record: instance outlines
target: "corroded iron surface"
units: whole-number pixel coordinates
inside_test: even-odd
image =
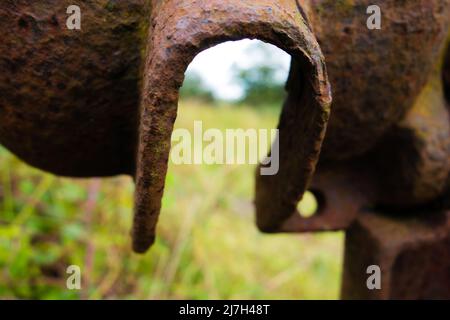
[[[450,299],[450,212],[442,212],[424,211],[412,218],[383,215],[379,212],[360,212],[358,218],[351,226],[346,234],[346,242],[342,291],[342,299],[349,299]],[[369,276],[374,273],[367,273],[368,266],[379,266],[381,271],[379,290],[369,290],[367,285]]]
[[[64,0],[18,0],[0,2],[0,28],[5,31],[0,40],[0,143],[33,166],[61,175],[77,177],[132,175],[136,182],[136,200],[133,234],[135,252],[145,252],[153,242],[164,189],[171,134],[177,111],[178,93],[187,67],[198,52],[224,41],[255,38],[271,43],[288,52],[293,58],[287,86],[288,95],[280,119],[280,172],[274,176],[257,176],[255,202],[259,229],[269,232],[290,232],[346,229],[362,207],[377,206],[401,211],[428,206],[450,206],[450,126],[449,113],[450,79],[449,44],[450,4],[447,0],[382,1],[383,23],[381,30],[369,30],[366,26],[368,0],[339,1],[323,0],[261,0],[251,1],[229,0],[137,0],[123,1],[89,0],[79,3],[83,14],[82,30],[75,32],[65,28],[66,8],[73,2]],[[310,185],[320,201],[319,214],[309,219],[302,219],[295,209],[304,191]]]
[[[80,1],[82,13],[82,30],[73,32],[66,27],[67,9],[74,1],[49,0],[43,1],[18,0],[14,1],[0,1],[0,27],[3,31],[0,40],[0,142],[30,164],[57,174],[69,176],[106,176],[124,173],[132,174],[134,169],[135,140],[139,99],[140,68],[142,51],[145,47],[148,14],[143,0],[120,1],[100,1],[96,0]]]
[[[184,71],[199,52],[211,46],[227,40],[236,40],[248,37],[270,42],[290,53],[294,61],[288,90],[289,94],[280,120],[280,171],[273,179],[259,180],[259,191],[256,201],[272,213],[259,219],[260,228],[271,227],[274,222],[282,219],[284,214],[292,212],[289,206],[301,197],[315,168],[328,119],[331,100],[330,90],[322,54],[314,36],[300,12],[292,1],[259,0],[255,2],[211,0],[207,1],[176,0],[166,1],[157,7],[152,18],[147,61],[145,67],[140,120],[140,130],[136,180],[137,185],[134,232],[134,249],[139,252],[145,251],[154,240],[156,223],[160,211],[170,146],[170,138],[176,116],[178,91],[182,84]],[[283,189],[282,185],[289,185],[289,192]]]
[[[404,2],[384,1],[380,4],[384,16],[381,30],[369,30],[366,26],[366,10],[371,1],[339,1],[319,0],[315,1],[300,1],[305,11],[325,57],[333,95],[332,111],[318,166],[311,187],[319,202],[319,212],[307,220],[294,211],[294,202],[290,207],[291,215],[273,221],[274,231],[294,232],[347,229],[362,207],[384,208],[391,211],[412,213],[423,208],[450,208],[450,155],[449,44],[450,2],[443,0],[417,0]],[[259,216],[276,215],[262,204],[257,205]]]

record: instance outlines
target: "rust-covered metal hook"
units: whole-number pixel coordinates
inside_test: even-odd
[[[449,63],[450,3],[446,0],[382,1],[382,30],[371,30],[367,26],[369,0],[340,1],[326,0],[141,0],[115,1],[85,0],[79,4],[83,17],[81,30],[69,30],[65,25],[70,0],[45,0],[39,1],[3,1],[0,5],[0,29],[9,31],[0,38],[0,143],[29,164],[55,174],[73,177],[101,177],[125,174],[134,176],[137,185],[133,234],[134,250],[144,253],[153,242],[163,194],[172,131],[177,112],[178,92],[188,65],[197,53],[221,42],[246,38],[256,38],[273,44],[289,53],[293,59],[287,87],[288,96],[284,104],[279,126],[279,172],[275,175],[261,175],[261,166],[256,179],[255,201],[258,227],[265,232],[297,232],[346,229],[363,207],[381,207],[401,211],[413,211],[424,206],[449,206],[450,180]],[[308,185],[317,194],[320,206],[317,216],[305,220],[297,212],[297,204]],[[329,120],[331,98],[330,87],[333,91],[332,115]]]
[[[277,177],[258,177],[257,197],[258,223],[265,232],[306,232],[347,229],[363,209],[380,207],[398,212],[407,211],[411,212],[423,207],[446,207],[450,185],[450,134],[448,74],[449,58],[450,2],[440,0],[419,0],[401,4],[394,0],[387,0],[380,4],[382,15],[382,31],[368,28],[366,10],[371,2],[364,0],[341,2],[326,0],[300,0],[325,56],[333,93],[332,113],[322,148],[320,161],[310,187],[317,197],[319,204],[318,212],[310,218],[304,218],[297,212],[291,184],[287,178],[282,189],[277,189]],[[272,226],[278,222],[277,228],[266,228],[266,224]],[[261,185],[268,190],[262,193]]]
[[[135,214],[133,232],[133,247],[136,252],[144,252],[154,243],[156,223],[160,212],[170,148],[170,139],[177,113],[178,93],[184,78],[184,73],[188,65],[199,52],[221,42],[246,38],[255,38],[274,44],[291,55],[293,60],[288,88],[288,97],[284,105],[279,125],[280,159],[280,170],[277,175],[258,178],[256,199],[259,228],[266,231],[276,229],[282,220],[289,215],[300,199],[311,178],[318,158],[330,111],[331,95],[323,56],[314,35],[294,1],[272,0],[244,1],[239,0],[213,1],[174,0],[156,3],[150,27],[142,93],[136,175]]]

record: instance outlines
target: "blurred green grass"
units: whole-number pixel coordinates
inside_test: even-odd
[[[141,256],[131,253],[130,234],[132,215],[133,184],[130,177],[78,180],[54,177],[26,165],[4,149],[0,149],[0,299],[21,298],[48,299],[337,299],[339,294],[343,246],[343,233],[333,233],[298,235],[264,235],[258,232],[254,224],[253,196],[254,166],[178,166],[170,165],[156,243],[148,254]],[[200,103],[182,102],[176,126],[191,129],[195,120],[202,120],[205,127],[226,128],[275,128],[279,111],[272,108],[228,107],[224,106],[213,108]],[[82,291],[66,290],[66,268],[73,264],[80,265],[82,272]]]

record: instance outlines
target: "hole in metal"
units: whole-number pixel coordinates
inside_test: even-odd
[[[299,203],[297,207],[299,213],[301,217],[306,218],[310,218],[318,214],[322,211],[325,206],[325,198],[322,192],[317,190],[310,190],[305,192],[303,199]]]

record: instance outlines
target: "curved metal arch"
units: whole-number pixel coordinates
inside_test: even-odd
[[[266,0],[248,2],[237,0],[223,2],[219,0],[203,1],[174,0],[161,3],[154,13],[150,26],[141,102],[139,136],[135,178],[136,182],[135,207],[133,234],[133,247],[136,252],[143,253],[151,246],[155,238],[155,231],[161,207],[170,148],[170,139],[177,113],[179,91],[184,78],[184,73],[190,63],[199,52],[224,41],[254,38],[268,42],[291,54],[293,61],[288,87],[288,96],[284,105],[279,125],[280,169],[276,176],[258,176],[256,194],[257,222],[262,231],[276,231],[293,213],[312,176],[318,159],[330,112],[331,94],[323,56],[315,37],[294,2]]]

